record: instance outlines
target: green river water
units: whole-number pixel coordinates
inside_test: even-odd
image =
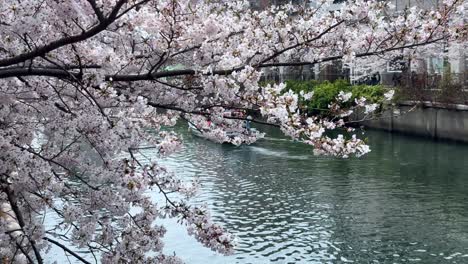
[[[163,220],[169,229],[165,239],[167,253],[175,252],[188,263],[200,264],[221,263],[449,263],[468,263],[468,145],[443,142],[373,131],[366,132],[372,152],[361,158],[342,159],[314,156],[311,147],[285,139],[277,130],[267,129],[267,137],[253,145],[237,147],[217,144],[192,136],[183,125],[175,129],[183,135],[185,143],[183,149],[163,162],[183,179],[199,178],[203,186],[193,203],[206,203],[211,210],[214,219],[237,236],[238,246],[233,256],[222,256],[202,247],[180,227],[171,220]]]

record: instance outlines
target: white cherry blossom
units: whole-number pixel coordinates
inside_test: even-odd
[[[313,92],[299,94],[287,90],[285,83],[261,84],[262,71],[268,68],[311,65],[339,60],[349,64],[364,63],[372,67],[403,54],[415,57],[440,52],[443,45],[465,45],[467,38],[466,18],[467,0],[447,0],[436,10],[409,9],[393,16],[387,16],[389,6],[387,2],[355,0],[331,12],[332,0],[320,1],[312,7],[302,10],[291,5],[273,7],[262,11],[252,11],[247,1],[131,0],[21,0],[3,0],[0,9],[0,260],[9,262],[44,263],[44,255],[52,246],[64,251],[78,261],[95,256],[101,263],[181,263],[177,256],[163,254],[165,228],[155,223],[162,217],[176,218],[202,244],[222,254],[231,254],[235,249],[235,236],[210,219],[209,208],[192,206],[188,199],[196,193],[198,183],[182,181],[159,162],[161,158],[183,149],[183,139],[170,129],[178,122],[190,122],[208,129],[210,137],[219,142],[251,143],[254,139],[248,135],[228,139],[226,130],[241,131],[247,120],[277,127],[285,134],[313,148],[316,154],[341,157],[362,156],[371,149],[347,127],[347,117],[359,108],[369,112],[379,107],[361,98],[351,101],[352,95],[343,92],[326,110],[327,115],[312,115],[301,108],[302,101],[314,99]],[[44,212],[53,213],[58,220],[51,228],[42,222]],[[245,115],[238,117],[224,115],[231,111],[245,111]],[[207,127],[207,119],[217,124],[216,128]],[[157,200],[150,198],[149,193],[159,195]],[[151,156],[146,155],[149,148],[153,151]]]

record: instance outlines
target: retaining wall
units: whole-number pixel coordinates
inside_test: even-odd
[[[468,106],[464,105],[444,105],[427,102],[405,102],[383,113],[382,117],[374,120],[369,120],[362,122],[362,125],[371,128],[380,129],[389,131],[434,138],[435,139],[445,139],[468,142]]]

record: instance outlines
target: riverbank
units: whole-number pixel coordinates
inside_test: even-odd
[[[444,104],[429,102],[405,101],[384,112],[380,118],[364,121],[361,124],[369,128],[412,135],[427,137],[435,139],[441,139],[468,142],[468,105],[450,104]]]

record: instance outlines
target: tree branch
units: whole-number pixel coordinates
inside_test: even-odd
[[[287,51],[294,49],[312,42],[317,40],[324,36],[324,35],[328,33],[343,23],[344,23],[344,20],[342,20],[331,26],[315,37],[311,39],[288,47],[278,52],[277,52],[263,60],[262,61],[260,64],[259,62],[259,66],[265,63],[266,62],[271,60],[286,52]]]
[[[79,77],[79,73],[70,72],[66,70],[56,68],[34,67],[22,68],[24,67],[12,67],[10,68],[0,69],[0,79],[5,78],[17,77],[34,76],[54,77],[59,78],[71,78],[70,74],[77,78]]]
[[[8,66],[20,63],[34,58],[43,56],[52,51],[70,44],[76,43],[85,40],[94,36],[103,31],[111,24],[115,21],[119,11],[122,7],[128,0],[119,0],[115,6],[108,17],[103,20],[97,25],[86,31],[80,34],[66,37],[51,42],[43,46],[37,48],[29,52],[25,53],[9,58],[0,60],[0,67]]]
[[[14,213],[15,213],[16,219],[18,223],[23,231],[26,224],[23,217],[19,207],[18,206],[16,196],[14,192],[10,187],[7,187],[2,189],[6,192],[8,201]],[[34,240],[33,240],[26,234],[23,232],[24,234],[28,239],[32,248],[37,261],[37,263],[42,264],[43,262],[42,256],[40,254],[39,250],[36,246],[36,244]]]
[[[153,73],[149,79],[147,74],[138,75],[140,74],[118,75],[108,75],[104,78],[109,81],[125,82],[140,81],[149,80],[168,77],[173,77],[187,75],[193,75],[197,74],[197,71],[190,69],[183,70],[178,70],[159,72]],[[296,66],[313,65],[318,63],[342,59],[345,55],[338,55],[336,56],[332,56],[312,61],[299,62],[269,63],[262,64],[256,65],[256,68],[283,67],[286,66]],[[421,46],[431,44],[440,41],[444,39],[444,37],[426,41],[425,42],[417,43],[375,51],[362,53],[356,55],[357,58],[364,57],[372,56],[382,54],[388,52]],[[228,75],[234,72],[243,70],[245,66],[224,70],[216,70],[203,75]]]
[[[10,68],[0,69],[0,79],[3,78],[29,76],[45,76],[70,79],[70,75],[77,77],[78,73],[72,73],[63,69],[35,67],[25,68],[14,67]],[[161,78],[194,75],[201,72],[191,69],[185,69],[183,70],[177,70],[157,72],[150,75],[148,74],[127,74],[105,75],[105,81],[124,82],[149,81]],[[344,55],[337,55],[311,61],[295,62],[289,62],[267,63],[256,65],[256,68],[282,67],[289,66],[298,66],[313,65],[319,63],[342,59]],[[374,51],[357,54],[355,57],[358,58],[379,55],[388,52],[421,46],[432,44],[439,41],[444,40],[444,36],[439,38],[430,40],[424,42],[416,43]],[[204,73],[204,75],[229,75],[234,72],[244,70],[245,66],[244,66],[223,70],[216,70],[208,73]]]
[[[43,239],[61,248],[66,252],[70,254],[79,260],[83,263],[88,264],[92,264],[86,260],[73,251],[66,247],[62,244],[57,241],[54,240],[47,237],[43,237]]]
[[[184,109],[175,106],[163,105],[158,104],[153,102],[148,102],[147,104],[152,107],[157,108],[176,111],[181,112],[187,114],[191,114],[204,116],[208,116],[212,115],[208,112],[198,111],[188,111]],[[226,116],[225,119],[242,120],[249,121],[253,123],[261,124],[270,126],[279,127],[279,125],[272,123],[266,122],[259,120],[255,119],[251,119],[240,117],[230,117]]]
[[[98,20],[102,22],[105,19],[103,14],[102,12],[97,5],[96,1],[94,0],[87,0],[90,5],[98,18]]]

